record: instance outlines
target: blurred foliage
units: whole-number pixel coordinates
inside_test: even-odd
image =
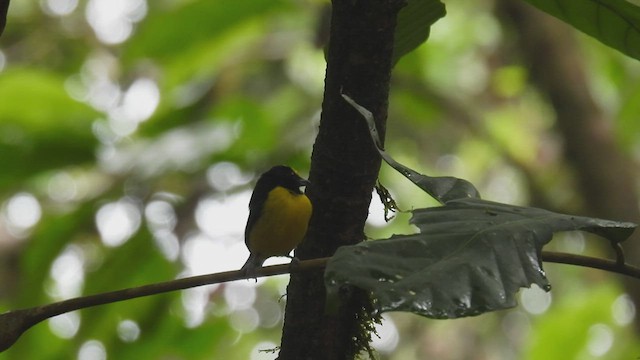
[[[310,0],[254,0],[76,1],[13,1],[0,45],[0,310],[33,306],[74,296],[123,288],[176,277],[239,268],[247,255],[242,239],[249,190],[254,175],[276,163],[287,163],[306,173],[322,100],[324,65],[321,14],[327,2]],[[528,83],[528,74],[492,11],[492,2],[447,2],[447,15],[433,26],[428,44],[402,58],[394,69],[386,148],[402,163],[430,174],[458,176],[474,182],[486,199],[524,205],[532,203],[563,212],[580,213],[582,208],[574,177],[564,157],[549,105]],[[35,326],[0,359],[156,359],[275,358],[268,350],[279,345],[286,276],[263,281],[231,283],[94,308]],[[539,313],[524,305],[513,311],[454,321],[434,321],[401,315],[388,318],[379,332],[392,341],[376,343],[382,359],[507,359],[636,358],[640,353],[639,342],[631,327],[632,310],[624,310],[623,291],[614,275],[564,266],[551,269],[548,274],[555,287],[548,307]],[[640,68],[636,62],[581,35],[580,40],[597,99],[610,116],[621,146],[637,159],[640,129],[637,119]],[[385,165],[380,178],[404,210],[436,204]],[[367,235],[378,238],[412,231],[406,212],[384,225],[379,204],[374,200]],[[559,249],[598,254],[585,238],[566,236],[554,242]],[[522,304],[537,299],[523,292]]]
[[[568,1],[562,4],[548,0],[527,0],[528,2],[542,10],[557,17],[608,45],[636,59],[640,59],[640,48],[637,43],[640,38],[640,30],[638,26],[640,22],[640,9],[637,4],[631,1],[601,0],[589,2],[581,1]]]
[[[445,16],[446,12],[444,4],[437,0],[430,1],[420,0],[412,0],[407,2],[405,6],[398,13],[394,39],[393,64],[395,65],[399,59],[416,48],[427,40],[429,35],[431,26],[439,19]]]

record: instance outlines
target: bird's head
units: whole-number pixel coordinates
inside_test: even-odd
[[[258,182],[264,182],[268,183],[274,187],[278,185],[294,192],[301,193],[300,187],[310,185],[309,181],[301,177],[290,167],[282,165],[272,167],[270,170],[262,174]]]

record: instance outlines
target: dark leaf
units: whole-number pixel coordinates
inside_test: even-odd
[[[456,318],[509,308],[516,305],[515,295],[520,288],[535,284],[548,291],[550,287],[539,258],[542,247],[549,242],[556,231],[583,230],[604,236],[613,242],[623,241],[635,230],[636,224],[559,214],[540,209],[514,206],[469,198],[447,202],[446,206],[414,210],[411,222],[419,227],[420,233],[412,235],[396,235],[384,240],[371,241],[340,248],[328,264],[325,277],[328,294],[335,295],[343,285],[352,285],[370,292],[374,296],[377,311],[408,311],[431,318]]]
[[[430,27],[439,19],[445,16],[446,12],[444,4],[437,0],[409,0],[404,8],[400,11],[398,15],[394,41],[393,62],[395,64],[403,56],[412,51],[428,39],[430,32]]]

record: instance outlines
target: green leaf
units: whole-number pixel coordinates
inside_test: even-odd
[[[184,2],[177,6],[151,12],[141,25],[137,33],[125,46],[123,57],[126,64],[133,65],[140,60],[151,59],[162,67],[164,73],[163,82],[169,86],[175,86],[196,77],[202,78],[213,74],[222,66],[221,62],[229,61],[229,54],[238,54],[262,37],[265,32],[268,16],[287,7],[289,3],[281,0],[218,0],[214,1],[201,0]]]
[[[183,2],[184,6],[178,6],[174,8],[166,7],[164,11],[155,9],[142,24],[136,35],[127,43],[124,55],[127,60],[144,57],[149,57],[155,59],[161,59],[179,56],[187,50],[202,45],[247,21],[257,16],[282,7],[283,1],[255,0],[225,0],[211,1],[201,0],[197,1]]]
[[[329,295],[335,296],[344,285],[352,285],[370,292],[375,299],[374,305],[378,311],[408,311],[431,318],[454,318],[477,315],[487,312],[509,308],[516,305],[515,295],[520,288],[535,284],[548,291],[550,287],[539,257],[542,247],[550,241],[555,231],[582,230],[598,234],[616,242],[626,239],[635,229],[635,224],[560,214],[540,209],[514,206],[470,198],[450,201],[446,206],[414,210],[411,222],[419,227],[421,233],[410,235],[395,235],[388,239],[364,242],[354,246],[341,247],[331,259],[324,275]]]
[[[0,189],[8,184],[22,182],[27,177],[42,171],[87,162],[94,159],[94,149],[97,143],[92,131],[92,124],[98,113],[86,105],[72,99],[64,90],[64,79],[55,74],[41,70],[13,68],[2,73],[0,77],[0,138],[0,161],[3,170],[0,174]]]
[[[545,12],[558,18],[607,45],[635,59],[640,59],[640,7],[626,0],[575,0],[567,1],[545,0],[527,0],[527,2]]]
[[[97,113],[88,106],[72,99],[66,92],[64,88],[64,78],[54,73],[36,69],[18,68],[13,68],[3,72],[0,78],[0,98],[4,101],[0,102],[0,115],[2,119],[1,126],[18,126],[28,132],[48,133],[57,130],[71,136],[92,136],[91,124]]]
[[[430,27],[439,19],[445,16],[446,12],[444,4],[437,0],[409,0],[404,8],[398,13],[397,22],[394,38],[393,65],[403,56],[412,51],[428,39],[430,32]]]

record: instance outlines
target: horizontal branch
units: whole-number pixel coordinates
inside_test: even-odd
[[[640,268],[624,263],[620,264],[613,260],[604,259],[573,254],[556,252],[542,251],[542,260],[548,262],[574,265],[598,269],[620,274],[635,278],[640,280]]]
[[[41,306],[25,309],[10,311],[0,315],[0,352],[5,350],[12,346],[25,331],[44,320],[61,314],[96,306],[111,303],[196,287],[238,280],[247,279],[247,274],[237,270],[179,279],[109,292],[70,299]],[[626,264],[618,264],[616,261],[565,253],[543,251],[541,257],[543,261],[581,266],[603,270],[632,277],[640,280],[640,268]],[[301,261],[290,264],[274,265],[261,268],[256,271],[255,277],[264,277],[299,272],[304,272],[324,269],[330,258],[319,258]]]
[[[247,275],[240,270],[236,270],[179,279],[109,292],[102,293],[70,299],[41,306],[25,309],[10,311],[0,315],[0,353],[12,346],[25,331],[44,320],[61,314],[96,306],[111,303],[196,287],[238,280],[247,279]],[[255,272],[254,277],[261,277],[323,269],[326,265],[328,258],[319,258],[287,264],[277,265],[260,268]]]

